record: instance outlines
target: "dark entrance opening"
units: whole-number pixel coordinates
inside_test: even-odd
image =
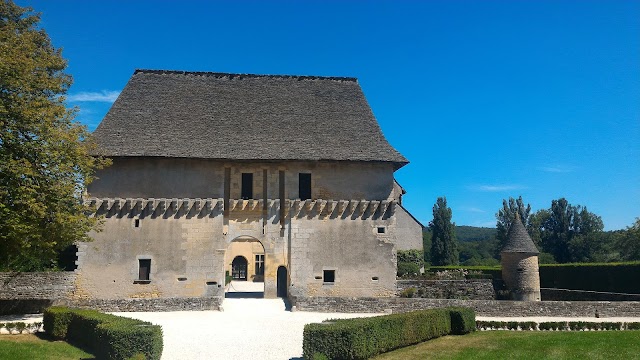
[[[246,200],[248,199],[252,199],[253,197],[253,174],[251,173],[242,173],[241,184],[241,198]]]
[[[232,262],[232,280],[247,280],[247,273],[248,263],[247,259],[242,256],[236,256]]]
[[[287,296],[287,270],[285,266],[279,266],[277,270],[277,296],[279,297],[286,298]]]

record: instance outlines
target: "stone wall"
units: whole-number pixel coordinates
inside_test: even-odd
[[[596,310],[600,317],[640,317],[640,302],[636,301],[631,302],[609,302],[583,301],[579,302],[557,301],[528,302],[518,301],[476,300],[397,298],[365,298],[310,297],[291,299],[296,311],[338,312],[349,313],[376,313],[391,312],[395,313],[434,308],[454,306],[461,306],[473,308],[478,316],[492,316],[509,317],[538,316],[595,317]]]
[[[68,301],[65,305],[76,307],[94,309],[109,312],[142,312],[151,311],[155,312],[172,311],[191,311],[218,310],[223,300],[223,297],[204,297],[202,298],[165,298],[143,299],[89,299]]]
[[[466,280],[397,280],[397,294],[400,295],[405,290],[409,288],[414,288],[417,290],[413,297],[436,299],[455,299],[478,300],[495,300],[495,293],[492,281],[491,279],[470,279]]]
[[[6,273],[0,273],[0,299],[6,300],[19,299],[56,299],[67,298],[73,293],[76,276],[75,272],[25,272],[23,273],[10,272]]]
[[[22,273],[11,272],[7,273],[0,273],[0,314],[37,313],[41,312],[46,307],[57,304],[64,299],[71,297],[74,291],[74,283],[76,278],[76,274],[72,272],[32,272]]]

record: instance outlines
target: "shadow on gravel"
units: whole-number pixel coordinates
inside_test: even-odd
[[[228,292],[226,293],[225,294],[225,298],[264,298],[264,292]]]

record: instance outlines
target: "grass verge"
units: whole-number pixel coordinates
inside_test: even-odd
[[[63,360],[94,359],[94,356],[63,341],[58,341],[50,340],[43,335],[33,335],[4,335],[0,336],[0,359],[25,360]]]
[[[387,353],[373,358],[377,360],[444,359],[528,359],[637,359],[640,355],[640,331],[634,331],[542,332],[486,331],[460,336],[447,336]]]

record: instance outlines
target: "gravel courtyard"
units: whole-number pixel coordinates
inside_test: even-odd
[[[164,337],[163,360],[184,359],[297,359],[302,357],[302,349],[303,329],[305,324],[317,322],[332,318],[348,318],[379,315],[377,314],[350,314],[303,312],[293,312],[285,311],[285,305],[282,299],[268,299],[226,298],[223,304],[224,311],[204,311],[125,313],[114,313],[117,315],[145,320],[162,326]]]

